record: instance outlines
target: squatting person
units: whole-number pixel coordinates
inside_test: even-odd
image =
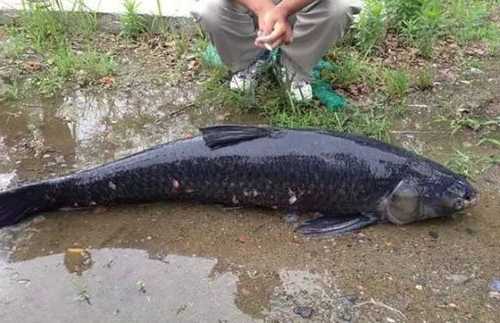
[[[223,62],[234,73],[229,86],[235,90],[247,91],[253,87],[257,79],[258,66],[262,61],[258,60],[267,49],[281,47],[281,67],[287,74],[283,74],[290,82],[290,92],[297,101],[308,100],[312,98],[311,78],[311,71],[332,44],[341,39],[352,21],[353,16],[361,10],[360,0],[201,0],[200,8],[193,13],[209,36],[216,48]]]

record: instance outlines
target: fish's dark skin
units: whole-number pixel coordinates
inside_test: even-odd
[[[232,141],[232,132],[228,131],[228,141],[220,140],[219,134],[226,135],[228,127],[207,129],[208,135],[161,145],[145,151],[99,167],[42,183],[44,192],[41,206],[28,212],[46,211],[66,207],[81,207],[167,200],[184,200],[240,206],[258,206],[285,210],[289,212],[315,211],[334,216],[366,215],[375,221],[399,222],[399,218],[393,221],[385,209],[384,204],[398,186],[408,178],[418,182],[424,176],[426,185],[435,185],[437,189],[446,189],[458,181],[465,186],[462,197],[468,201],[474,200],[476,193],[465,180],[442,166],[404,150],[368,138],[320,131],[268,129],[261,134],[257,132],[252,138],[252,127],[235,127],[236,131],[249,132],[250,137]],[[401,224],[420,219],[401,220]],[[211,134],[215,135],[213,144]],[[422,196],[427,193],[418,191]]]

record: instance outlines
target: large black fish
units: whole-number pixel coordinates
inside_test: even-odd
[[[171,200],[185,200],[241,206],[259,206],[285,210],[291,213],[310,211],[322,213],[322,217],[305,223],[297,229],[306,234],[332,233],[339,234],[380,222],[403,224],[430,218],[449,215],[475,204],[478,194],[465,178],[432,161],[405,150],[363,137],[316,130],[292,130],[244,126],[225,125],[201,129],[202,136],[161,145],[113,162],[92,169],[71,174],[67,176],[28,185],[0,194],[0,226],[12,225],[30,215],[61,208]]]

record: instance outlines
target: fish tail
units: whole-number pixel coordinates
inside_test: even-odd
[[[43,184],[34,184],[0,193],[0,227],[13,225],[26,218],[38,212],[48,209],[51,204],[50,200],[47,196],[47,186]]]

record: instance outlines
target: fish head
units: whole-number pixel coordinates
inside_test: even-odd
[[[479,198],[479,194],[465,178],[454,174],[444,173],[446,174],[433,174],[433,176],[413,177],[407,178],[402,180],[382,203],[384,210],[385,217],[391,222],[397,224],[405,224],[432,218],[450,216],[456,213],[464,210],[477,204]]]

